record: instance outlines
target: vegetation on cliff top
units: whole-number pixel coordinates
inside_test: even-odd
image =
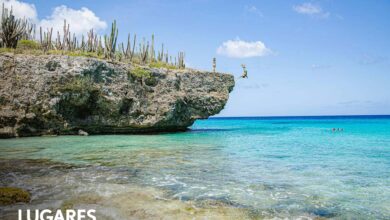
[[[181,69],[185,68],[185,56],[184,52],[179,52],[176,57],[171,55],[164,48],[164,44],[162,44],[161,49],[156,51],[153,34],[150,41],[146,41],[144,37],[138,44],[136,33],[132,38],[129,33],[126,44],[117,42],[119,30],[115,20],[112,24],[110,33],[100,37],[92,28],[85,36],[83,34],[80,41],[75,34],[71,33],[69,24],[64,21],[63,33],[57,32],[55,38],[53,38],[53,28],[45,30],[39,27],[39,39],[36,38],[35,24],[26,19],[16,18],[13,14],[12,10],[5,8],[3,3],[0,20],[0,52],[12,52],[20,54],[33,54],[37,55],[46,54],[58,54],[72,56],[83,56],[144,65],[149,65],[154,68]]]

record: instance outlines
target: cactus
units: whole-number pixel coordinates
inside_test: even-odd
[[[63,34],[62,48],[60,49],[65,50],[69,50],[70,44],[69,46],[70,42],[70,28],[69,23],[67,26],[66,21],[64,18]]]
[[[124,55],[125,59],[128,59],[129,57],[130,52],[131,48],[129,47],[131,47],[130,42],[130,34],[128,34],[128,38],[127,43],[126,50],[123,48],[125,48],[123,42],[121,43],[121,47],[123,55]]]
[[[114,20],[113,24],[112,22],[111,32],[109,36],[105,35],[104,37],[105,45],[105,56],[106,58],[115,59],[115,55],[117,39],[118,35],[118,29],[116,26],[116,20]]]
[[[40,27],[40,43],[42,48],[44,52],[48,52],[47,51],[52,49],[52,34],[53,28],[47,30],[47,32],[43,32],[42,29],[42,27]]]
[[[127,43],[126,50],[124,49],[124,45],[122,42],[122,52],[125,58],[126,59],[127,59],[131,62],[134,55],[136,40],[136,35],[134,35],[133,42],[133,46],[131,46],[131,39],[130,34],[128,34],[128,38]]]
[[[150,51],[150,62],[154,62],[155,61],[155,57],[154,42],[154,34],[152,34],[152,37]]]
[[[95,31],[92,28],[87,34],[86,51],[89,52],[96,52],[97,50],[97,45],[98,43],[97,34],[93,32]]]
[[[115,19],[111,26],[111,32],[101,37],[92,29],[78,39],[75,34],[70,32],[70,26],[65,19],[63,25],[63,30],[56,33],[53,40],[53,28],[49,28],[45,31],[41,26],[39,29],[39,38],[37,41],[41,44],[37,49],[42,49],[45,53],[51,50],[68,51],[77,52],[71,54],[85,54],[81,52],[93,53],[99,57],[103,56],[107,59],[124,61],[129,62],[136,62],[142,64],[150,64],[158,62],[175,65],[179,68],[185,68],[185,64],[184,60],[185,56],[184,52],[179,52],[177,57],[171,56],[164,47],[164,44],[161,45],[161,50],[156,50],[155,45],[155,36],[153,33],[149,42],[144,39],[139,43],[139,47],[136,48],[137,42],[135,33],[132,41],[129,33],[126,45],[120,42],[117,47],[118,30]],[[26,19],[19,19],[15,18],[11,10],[5,9],[3,3],[2,13],[0,23],[0,47],[11,47],[15,48],[19,40],[33,40],[35,37],[35,25]]]
[[[27,20],[19,19],[18,19],[13,15],[12,8],[9,12],[4,6],[4,2],[2,6],[2,11],[0,28],[0,32],[1,46],[3,46],[9,48],[16,48],[18,40],[22,39],[22,38],[26,33],[27,24],[28,24]]]
[[[179,69],[184,69],[185,67],[185,60],[184,62],[185,57],[185,53],[183,52],[179,52],[178,55],[178,61],[177,65]]]
[[[164,44],[162,44],[162,46],[161,51],[158,51],[158,55],[157,59],[160,63],[161,62],[163,61],[164,51]]]
[[[75,34],[73,34],[73,36],[70,41],[70,50],[72,51],[76,51],[74,50],[78,49],[78,43],[77,38]]]
[[[23,40],[34,40],[35,36],[35,28],[36,28],[35,24],[31,23],[26,19],[25,18],[24,22],[26,25],[25,30],[21,38]]]
[[[100,56],[104,54],[104,49],[102,44],[102,40],[100,36],[98,39],[97,50],[97,52],[96,50],[98,56]]]
[[[121,52],[119,51],[121,51],[120,48],[120,47],[124,45],[122,44],[123,45],[119,45],[118,48],[118,52],[116,53],[116,57],[119,62],[121,62],[124,56],[125,55]]]
[[[145,39],[144,37],[142,43],[139,44],[139,52],[140,60],[141,64],[146,64],[148,62],[149,50],[149,42],[145,43]]]
[[[87,43],[85,42],[85,38],[83,34],[81,37],[81,43],[78,48],[80,50],[84,52],[86,50],[87,46],[86,47]]]
[[[213,61],[213,71],[215,74],[216,70],[216,59],[214,56]]]
[[[136,38],[136,34],[134,34],[133,43],[132,51],[130,55],[130,62],[131,62],[135,52]]]
[[[61,50],[62,48],[61,37],[59,31],[57,31],[57,37],[55,41],[54,45],[53,45],[56,50]]]

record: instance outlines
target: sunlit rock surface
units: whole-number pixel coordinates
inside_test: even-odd
[[[197,119],[205,118],[218,113],[223,109],[234,86],[234,77],[229,74],[214,73],[189,69],[181,70],[172,70],[131,66],[130,64],[118,63],[93,58],[51,55],[26,55],[0,54],[0,137],[8,137],[65,134],[77,134],[80,129],[90,134],[127,133],[137,133],[185,130],[189,126]]]

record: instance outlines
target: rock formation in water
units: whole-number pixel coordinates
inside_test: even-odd
[[[77,134],[80,129],[90,134],[133,133],[170,131],[177,131],[184,130],[197,119],[203,119],[218,113],[223,109],[234,86],[234,79],[233,75],[192,70],[188,69],[180,70],[137,66],[92,58],[55,55],[30,55],[0,54],[0,137],[9,137],[66,134]]]

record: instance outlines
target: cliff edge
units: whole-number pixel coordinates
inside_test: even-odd
[[[34,136],[56,134],[77,134],[80,129],[92,134],[140,133],[184,130],[193,124],[196,119],[203,119],[218,113],[223,109],[234,86],[234,76],[227,74],[215,73],[186,69],[182,70],[144,67],[92,58],[55,55],[48,55],[0,54],[0,137]]]

